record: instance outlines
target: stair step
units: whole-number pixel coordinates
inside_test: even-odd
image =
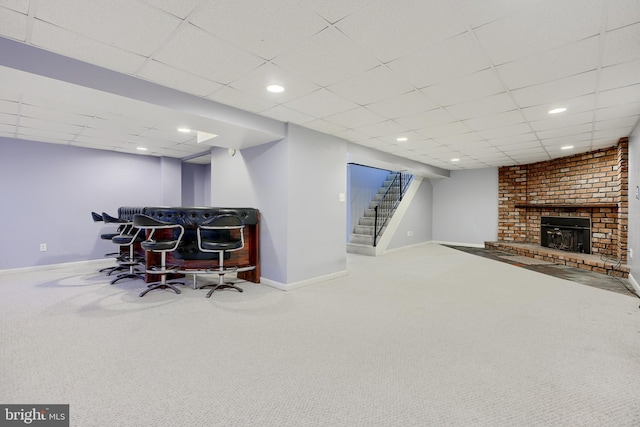
[[[369,226],[367,225],[356,225],[354,228],[353,234],[366,235],[374,236],[374,228],[373,224]]]
[[[375,220],[375,218],[371,217],[361,217],[359,221],[358,225],[367,226],[374,226]]]
[[[373,237],[374,236],[370,235],[352,234],[350,238],[350,242],[348,243],[367,245],[373,245]]]

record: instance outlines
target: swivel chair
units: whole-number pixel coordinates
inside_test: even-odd
[[[175,251],[179,246],[184,234],[184,227],[181,225],[160,221],[143,214],[135,214],[133,218],[133,223],[134,227],[145,230],[150,230],[150,232],[145,240],[141,242],[142,248],[149,252],[156,252],[161,254],[160,265],[145,269],[147,274],[161,275],[161,280],[147,285],[147,289],[140,293],[139,297],[142,297],[152,290],[159,289],[172,289],[177,295],[182,292],[174,286],[176,284],[184,284],[184,282],[172,280],[167,281],[167,275],[171,273],[176,273],[178,269],[166,266],[166,253]]]
[[[142,259],[135,255],[135,244],[141,241],[140,230],[134,227],[132,222],[112,217],[104,212],[102,215],[104,222],[111,222],[120,224],[121,228],[121,233],[111,238],[112,242],[121,248],[128,247],[128,254],[121,254],[118,260],[119,267],[123,268],[127,271],[118,275],[116,278],[111,281],[112,285],[121,280],[127,278],[131,278],[144,279],[140,271],[135,268],[140,265]]]
[[[244,224],[242,220],[239,216],[230,214],[225,214],[216,216],[209,220],[202,223],[197,230],[197,238],[199,250],[203,252],[214,252],[218,254],[218,268],[205,271],[218,274],[218,283],[204,285],[199,288],[213,287],[205,297],[209,298],[215,290],[225,288],[233,288],[240,292],[244,291],[230,282],[225,282],[224,277],[225,274],[237,271],[237,267],[233,267],[225,269],[224,262],[225,255],[230,252],[239,250],[244,248]]]
[[[106,233],[101,233],[100,238],[104,240],[112,241],[113,237],[114,237],[120,234],[124,231],[125,227],[121,224],[117,229],[112,232]],[[112,221],[105,221],[102,215],[95,212],[91,212],[91,215],[94,222],[110,222],[121,223],[117,218],[109,217]],[[99,270],[99,272],[107,272],[107,275],[111,275],[115,271],[120,271],[127,268],[119,265],[110,267],[106,267]],[[120,258],[120,254],[117,252],[113,252],[103,255],[106,257]]]

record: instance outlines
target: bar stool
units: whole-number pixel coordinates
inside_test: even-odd
[[[209,220],[202,223],[197,230],[197,239],[199,249],[203,252],[213,252],[218,253],[219,260],[217,269],[206,270],[207,273],[218,273],[218,283],[204,285],[199,288],[213,287],[205,297],[209,298],[215,290],[225,288],[232,288],[240,292],[244,291],[230,282],[225,282],[224,277],[225,274],[237,271],[237,267],[233,267],[225,269],[224,262],[225,255],[229,252],[236,251],[244,248],[244,223],[239,216],[231,214],[224,214],[216,216]]]
[[[104,212],[102,215],[105,222],[119,223],[122,228],[120,233],[112,238],[112,242],[121,248],[128,247],[128,253],[120,254],[117,261],[119,266],[127,271],[118,275],[116,278],[111,281],[112,285],[123,279],[129,278],[140,279],[144,279],[140,271],[135,268],[140,265],[142,258],[135,256],[135,244],[141,242],[140,229],[135,228],[132,222],[112,217]]]
[[[168,267],[166,264],[166,253],[175,251],[180,244],[184,233],[184,228],[182,225],[160,221],[143,214],[135,214],[133,218],[133,223],[135,227],[146,230],[150,230],[150,232],[145,240],[141,242],[141,246],[148,252],[155,252],[160,253],[161,257],[160,265],[150,267],[145,270],[147,274],[161,275],[161,280],[147,285],[147,289],[140,293],[139,297],[142,297],[152,290],[159,289],[172,289],[177,295],[182,292],[173,285],[178,284],[184,284],[184,282],[172,280],[167,281],[167,275],[171,273],[177,273],[178,267]],[[157,232],[161,230],[166,230],[163,232]]]

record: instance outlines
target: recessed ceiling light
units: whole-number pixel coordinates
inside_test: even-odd
[[[140,151],[146,151],[149,150],[145,147],[137,147],[136,149]]]
[[[191,132],[191,129],[186,127],[178,127],[177,129],[178,131],[183,133],[187,133]]]
[[[558,107],[553,109],[548,112],[550,114],[556,114],[564,112],[568,109],[564,107]]]
[[[563,150],[567,150],[572,149],[575,147],[571,145],[567,145],[569,146],[562,146],[561,149]]]
[[[398,142],[404,142],[408,141],[408,138],[406,137],[399,137],[395,140]]]
[[[269,92],[276,93],[280,93],[284,91],[285,90],[283,86],[275,84],[273,84],[266,87]]]
[[[453,158],[452,157],[451,162],[457,162],[461,159],[457,158]]]

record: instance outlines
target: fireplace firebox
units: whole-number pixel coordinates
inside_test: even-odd
[[[591,253],[591,219],[582,217],[541,216],[541,245],[547,247],[573,252],[585,253],[587,254]]]

